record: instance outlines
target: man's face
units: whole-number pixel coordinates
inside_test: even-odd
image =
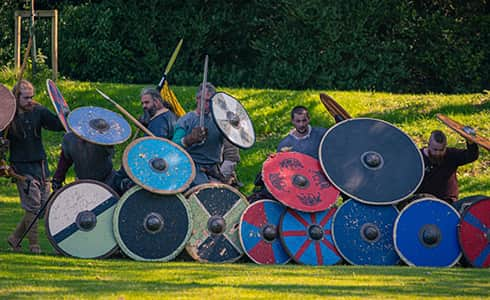
[[[297,114],[293,114],[293,116],[292,123],[298,133],[302,134],[306,134],[308,130],[308,126],[310,121],[309,117],[308,117],[306,112],[304,112]]]
[[[433,139],[430,139],[428,147],[428,157],[431,162],[438,165],[442,163],[444,157],[446,152],[446,145],[443,143],[439,143]]]
[[[212,94],[207,88],[205,94],[204,112],[205,114],[209,113],[210,107],[210,99],[212,95]],[[198,109],[199,111],[200,109],[201,93],[197,93],[199,94],[196,97],[196,101]]]
[[[34,107],[33,96],[34,98],[34,93],[33,89],[27,88],[20,90],[19,99],[19,106],[22,110],[27,111],[32,111]]]
[[[158,109],[156,103],[151,96],[152,95],[146,94],[141,97],[141,102],[143,110],[147,111],[151,117],[153,117]]]

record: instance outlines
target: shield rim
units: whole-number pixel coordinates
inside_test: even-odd
[[[50,243],[53,247],[57,251],[68,257],[80,258],[82,257],[74,256],[65,251],[55,242],[53,237],[50,232],[49,223],[49,214],[52,206],[54,202],[53,200],[60,194],[65,190],[74,185],[77,185],[83,183],[88,183],[95,184],[101,186],[111,193],[114,197],[118,199],[118,203],[120,198],[118,194],[109,186],[101,182],[95,180],[89,179],[82,179],[70,183],[64,186],[55,192],[51,193],[47,201],[50,203],[46,206],[45,225],[45,232],[48,239]],[[120,248],[116,240],[116,245],[109,251],[105,254],[96,257],[82,258],[83,259],[94,259],[107,258],[111,256],[117,252]]]
[[[182,243],[178,246],[172,254],[165,257],[159,258],[145,258],[138,255],[133,252],[129,249],[121,238],[118,224],[119,219],[119,215],[123,205],[130,196],[136,193],[141,190],[146,191],[146,190],[139,186],[134,186],[127,191],[126,191],[118,202],[115,209],[113,217],[113,228],[115,239],[117,243],[120,248],[126,255],[134,260],[139,261],[153,261],[166,262],[174,259],[182,252],[190,237],[192,230],[193,225],[192,220],[192,214],[189,206],[184,196],[180,193],[173,194],[182,202],[187,214],[188,218],[188,223],[189,225],[185,236]]]
[[[488,267],[480,267],[473,264],[473,260],[469,259],[469,257],[467,256],[465,248],[462,247],[462,241],[461,243],[462,237],[461,226],[464,219],[464,218],[468,212],[471,207],[476,204],[483,201],[489,201],[490,203],[490,196],[484,196],[487,198],[484,198],[477,200],[465,209],[463,211],[461,214],[460,221],[457,226],[458,241],[460,245],[461,251],[463,255],[466,260],[472,267],[479,268],[489,268],[490,266]]]
[[[248,112],[242,104],[234,97],[227,93],[223,92],[218,92],[213,95],[210,100],[211,105],[210,106],[211,114],[213,117],[213,121],[215,122],[216,126],[220,131],[225,138],[232,144],[242,149],[247,149],[251,148],[255,144],[256,138],[255,129],[251,118]],[[238,143],[234,142],[230,139],[228,137],[224,130],[217,121],[215,116],[214,109],[215,101],[213,101],[214,97],[218,95],[219,94],[223,94],[228,96],[235,100],[243,109],[247,115],[248,119],[249,119],[252,126],[253,137],[253,141],[250,146],[245,146]]]
[[[264,203],[271,203],[278,204],[284,207],[285,211],[288,207],[278,201],[277,201],[270,199],[262,199],[257,201],[256,201],[248,206],[243,212],[240,218],[239,229],[239,236],[241,245],[244,252],[254,263],[261,265],[265,264],[263,263],[258,261],[247,252],[243,241],[242,234],[242,227],[243,219],[247,211],[256,205]],[[281,263],[267,264],[264,265],[267,265],[282,265],[286,264],[292,260],[291,256],[286,251],[281,241],[279,234],[279,225],[281,224],[277,224],[278,234],[278,235],[277,239],[280,245],[283,250],[289,257],[287,260]],[[282,214],[282,212],[279,218],[279,219],[280,221]]]
[[[12,104],[13,102],[12,112],[11,112],[9,117],[7,117],[5,121],[6,121],[4,126],[0,127],[0,131],[2,131],[6,129],[14,119],[17,108],[17,105],[15,97],[11,91],[4,85],[0,83],[0,89],[3,89],[8,92],[8,93],[10,97],[13,100]],[[2,109],[5,109],[3,106]]]
[[[407,259],[401,252],[398,247],[397,242],[397,230],[399,221],[403,214],[406,209],[417,203],[428,200],[439,202],[445,205],[455,212],[459,219],[461,220],[461,217],[459,213],[453,206],[442,200],[435,198],[431,198],[427,197],[425,198],[417,199],[406,206],[400,211],[395,221],[393,229],[393,239],[395,247],[395,251],[397,252],[400,257],[407,265],[417,267],[417,265]],[[460,250],[457,257],[451,264],[443,266],[436,266],[439,267],[451,267],[458,263],[462,256],[462,251]],[[426,266],[429,267],[437,267],[435,266]]]
[[[337,189],[350,198],[355,200],[366,204],[377,205],[392,205],[402,201],[415,192],[422,183],[424,175],[425,166],[422,154],[416,144],[410,136],[396,126],[386,121],[378,119],[372,118],[368,118],[364,117],[362,118],[357,118],[347,119],[335,124],[326,131],[321,140],[318,152],[319,152],[319,159],[321,168],[326,176],[329,180]],[[364,200],[347,192],[334,182],[328,173],[326,172],[323,161],[322,148],[325,139],[329,133],[339,126],[343,126],[341,125],[348,122],[356,122],[356,120],[372,120],[381,122],[395,128],[400,132],[407,137],[409,141],[413,144],[419,155],[421,164],[422,164],[421,170],[421,174],[419,182],[412,191],[403,197],[389,202],[372,202]]]
[[[70,112],[67,119],[67,123],[70,130],[69,131],[73,132],[76,136],[85,141],[93,144],[105,146],[112,146],[121,144],[125,142],[130,138],[132,130],[131,127],[127,121],[119,114],[115,112],[105,108],[96,106],[83,106],[77,108]],[[127,137],[126,137],[122,140],[116,141],[118,142],[107,143],[103,143],[92,140],[86,137],[79,132],[75,130],[72,128],[73,124],[72,123],[74,122],[70,122],[70,116],[74,115],[80,111],[86,110],[89,109],[95,109],[93,108],[103,110],[114,114],[119,116],[125,123],[129,129]]]
[[[50,97],[53,106],[57,114],[57,115],[61,122],[66,132],[70,132],[70,128],[68,124],[68,121],[64,114],[59,111],[56,105],[57,101],[55,101],[55,95],[53,95],[50,89],[50,85],[54,85],[53,86],[57,91],[63,101],[63,103],[59,103],[65,106],[70,110],[70,109],[67,103],[56,84],[53,80],[47,78],[46,83],[47,88],[49,99]]]
[[[146,190],[157,194],[166,195],[170,195],[174,194],[181,193],[186,190],[193,181],[196,174],[196,170],[195,165],[193,160],[186,150],[185,150],[180,146],[170,140],[164,138],[153,136],[144,136],[136,139],[126,146],[122,156],[122,163],[127,174],[129,178],[142,187]],[[161,190],[153,188],[142,183],[133,173],[129,167],[128,160],[128,156],[129,152],[134,145],[144,140],[148,140],[149,139],[154,139],[163,141],[168,143],[178,149],[187,157],[191,164],[191,175],[185,183],[179,189],[175,190]]]
[[[342,208],[342,206],[346,204],[346,203],[350,203],[350,201],[354,201],[353,203],[357,202],[359,201],[357,201],[353,199],[349,199],[343,203],[342,204],[342,205],[337,208],[337,210],[334,215],[332,221],[332,238],[337,249],[345,261],[352,265],[360,266],[367,265],[371,265],[369,264],[358,264],[353,262],[348,256],[344,255],[344,254],[338,246],[337,243],[335,236],[335,223],[337,216],[337,215]],[[396,206],[394,205],[383,205],[386,206],[390,206],[399,214],[400,212]],[[374,265],[374,264],[371,266],[390,266],[388,265]],[[365,203],[359,202],[364,205],[370,205]],[[398,264],[394,264],[394,265],[398,265],[401,261],[401,257]],[[370,206],[376,207],[380,207],[372,205]],[[394,245],[394,241],[393,239],[393,243]]]

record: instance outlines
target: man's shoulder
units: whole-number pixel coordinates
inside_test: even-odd
[[[327,128],[321,127],[312,127],[312,133],[315,133],[323,135],[327,130]]]

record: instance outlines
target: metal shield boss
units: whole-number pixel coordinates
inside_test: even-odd
[[[260,264],[285,264],[290,260],[290,256],[285,251],[280,241],[279,234],[279,226],[280,218],[286,207],[277,201],[269,200],[260,200],[250,205],[242,214],[240,222],[240,241],[244,251],[253,262]]]
[[[64,186],[53,195],[47,208],[46,219],[46,232],[49,240],[55,249],[65,255],[81,258],[102,258],[107,257],[114,253],[118,248],[114,236],[112,222],[115,207],[119,198],[117,194],[110,188],[104,184],[93,180],[81,180]]]
[[[2,108],[0,111],[0,131],[3,131],[10,123],[13,119],[15,115],[16,109],[16,101],[15,97],[9,89],[2,84],[0,84],[0,107]]]
[[[458,238],[464,257],[473,267],[486,268],[490,267],[490,197],[486,197],[484,198],[479,198],[463,211],[460,222],[458,226]]]
[[[331,265],[339,263],[343,260],[334,244],[331,233],[332,225],[332,218],[337,208],[333,207],[327,210],[319,212],[311,213],[300,212],[289,208],[284,212],[281,218],[279,230],[281,240],[284,247],[293,260],[301,264],[314,265]]]
[[[458,212],[452,206],[441,200],[433,198],[422,198],[407,205],[399,214],[395,222],[394,231],[394,237],[395,249],[405,263],[411,266],[450,267],[457,263],[461,256],[461,250],[458,242],[457,231],[457,227],[460,217]]]
[[[71,130],[80,138],[89,142],[100,145],[116,145],[124,142],[131,136],[131,128],[128,122],[119,114],[104,108],[91,106],[80,107],[72,111],[68,116],[68,124]]]
[[[302,153],[294,152],[281,152],[270,155],[263,165],[262,172],[262,178],[267,189],[275,198],[287,206],[300,211],[309,212],[316,212],[325,210],[332,206],[337,200],[339,193],[338,189],[331,184],[322,171],[319,161],[314,158]]]
[[[57,86],[56,86],[55,82],[50,79],[47,79],[46,82],[48,94],[51,100],[58,117],[67,132],[70,130],[66,116],[71,112],[68,105]]]
[[[243,250],[240,243],[239,234],[239,229],[240,217],[248,205],[246,198],[237,190],[225,184],[218,184],[209,183],[196,186],[186,193],[188,202],[192,210],[193,229],[192,234],[186,246],[186,249],[190,256],[201,262],[215,262],[220,263],[237,261],[243,254]]]
[[[183,249],[190,235],[192,223],[190,210],[183,195],[179,194],[169,195],[162,195],[153,193],[136,186],[127,191],[121,198],[115,210],[113,219],[114,233],[118,244],[125,254],[135,260],[142,261],[168,261],[174,259]]]
[[[398,214],[398,210],[391,205],[382,206],[365,204],[351,199],[342,204],[338,209],[333,219],[332,235],[337,249],[346,261],[354,265],[394,265],[400,263],[400,258],[395,249],[393,239],[393,229],[394,223]]]
[[[365,118],[357,118],[343,121],[330,128],[325,134],[321,142],[319,153],[321,165],[330,182],[345,194],[354,199],[369,204],[380,205],[397,203],[413,193],[422,182],[424,171],[423,158],[418,148],[408,135],[389,123],[380,120]]]
[[[145,189],[154,193],[163,194],[173,194],[181,192],[187,189],[194,179],[196,173],[194,162],[187,152],[181,147],[167,139],[156,137],[144,137],[135,140],[127,146],[123,154],[123,165],[129,177],[136,183]]]
[[[213,118],[219,129],[228,140],[237,147],[245,149],[252,147],[255,142],[255,133],[252,122],[245,108],[233,97],[225,93],[220,92],[215,94],[211,99],[211,110]]]

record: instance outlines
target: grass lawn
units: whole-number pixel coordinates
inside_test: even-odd
[[[490,270],[459,268],[366,267],[350,266],[315,267],[290,264],[283,266],[260,266],[248,263],[240,263],[219,265],[182,261],[166,263],[139,263],[127,259],[85,260],[56,256],[41,227],[41,245],[45,254],[38,256],[9,252],[6,239],[22,215],[15,186],[8,179],[0,178],[0,298],[105,298],[118,299],[141,298],[263,298],[292,298],[296,299],[321,298],[490,298]],[[429,94],[415,95],[352,91],[304,91],[217,88],[238,98],[249,112],[255,127],[258,141],[252,149],[241,151],[241,160],[238,171],[240,179],[245,185],[241,190],[246,196],[252,192],[254,179],[267,155],[275,151],[276,144],[290,130],[289,113],[293,106],[301,104],[310,109],[313,125],[328,127],[335,124],[319,101],[319,92],[326,92],[340,103],[352,116],[377,118],[390,122],[408,133],[419,146],[424,146],[432,129],[441,129],[448,134],[449,146],[464,147],[464,139],[451,131],[435,118],[435,113],[442,113],[477,129],[482,136],[490,137],[490,95],[485,93],[456,95]],[[72,109],[88,105],[100,106],[116,110],[97,93],[94,88],[99,88],[136,116],[140,114],[139,92],[144,85],[131,85],[60,81],[59,88]],[[490,195],[490,153],[481,148],[478,161],[460,168],[458,173],[461,197],[479,194]],[[43,132],[43,136],[48,156],[50,170],[54,170],[59,153],[62,133]],[[194,87],[172,87],[186,111],[194,108]],[[37,86],[37,100],[52,109],[45,85]],[[121,156],[126,144],[116,147],[117,154],[114,161],[117,168],[121,165]],[[73,181],[73,170],[67,180]]]

